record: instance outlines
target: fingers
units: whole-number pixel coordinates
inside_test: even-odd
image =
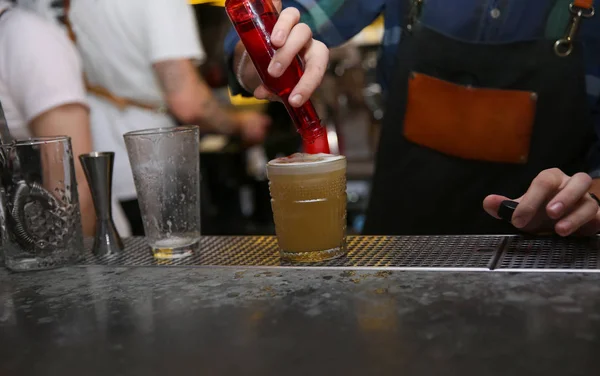
[[[277,48],[282,47],[285,43],[291,31],[298,23],[300,19],[300,13],[297,9],[292,7],[288,7],[281,12],[279,17],[273,29],[271,36],[271,42],[273,46]]]
[[[305,103],[321,83],[326,70],[329,58],[329,50],[321,41],[311,40],[304,56],[305,67],[305,71],[295,88],[291,91],[289,102],[293,107],[299,107]]]
[[[267,131],[265,130],[270,127],[272,123],[272,121],[271,117],[263,114],[258,114],[260,115],[259,119],[258,124],[262,127],[263,131]]]
[[[279,97],[274,94],[267,89],[264,85],[260,85],[255,90],[253,94],[255,98],[264,100],[275,101],[280,101]]]
[[[245,116],[245,122],[250,128],[257,129],[261,129],[263,130],[268,128],[271,124],[271,118],[268,116],[258,112],[247,112]]]
[[[595,220],[598,214],[599,208],[597,202],[586,194],[575,206],[575,209],[559,221],[555,226],[555,230],[558,235],[565,236],[569,236],[578,230],[583,226]]]
[[[312,32],[309,26],[305,24],[298,24],[293,27],[286,42],[281,48],[277,50],[268,68],[268,73],[274,77],[280,77],[295,58],[305,47],[309,48],[312,37]]]
[[[549,217],[553,219],[560,219],[562,216],[571,211],[571,208],[579,202],[587,193],[590,189],[592,181],[591,177],[587,174],[583,173],[578,173],[569,179],[564,187],[548,204],[546,209]]]
[[[240,131],[242,138],[245,142],[247,144],[251,145],[263,142],[266,136],[268,128],[271,122],[271,118],[263,114],[256,112],[241,112],[237,114],[240,121]]]
[[[497,219],[501,219],[498,215],[498,210],[502,202],[509,199],[507,197],[496,195],[490,195],[485,198],[483,202],[483,207],[486,212],[491,216]]]
[[[273,0],[272,2],[278,12],[281,12],[282,8],[282,1],[280,0]]]
[[[543,208],[547,201],[552,198],[561,187],[568,177],[561,171],[556,169],[542,171],[533,181],[525,195],[519,200],[519,204],[513,215],[512,224],[516,227],[521,229],[527,226],[535,216],[538,211]]]
[[[519,204],[513,215],[512,224],[518,228],[534,232],[554,227],[554,231],[561,236],[569,236],[574,234],[590,236],[596,234],[600,229],[600,209],[597,202],[588,193],[592,184],[592,180],[589,175],[582,173],[569,177],[556,168],[541,172],[534,180],[526,193],[519,200]],[[483,201],[483,206],[487,213],[494,217],[499,218],[497,213],[502,201],[507,200],[505,196],[490,195]]]
[[[290,95],[288,101],[293,107],[298,107],[304,104],[320,84],[323,78],[329,58],[329,51],[323,43],[312,39],[312,32],[307,24],[299,24],[300,14],[298,10],[290,7],[283,10],[280,15],[271,35],[271,41],[274,47],[278,48],[268,68],[268,73],[274,77],[280,77],[285,71],[296,56],[304,51],[303,55],[305,67],[305,71],[299,82]],[[256,98],[273,100],[272,94],[268,95],[260,86],[255,93]]]
[[[598,211],[595,217],[590,221],[585,224],[576,231],[576,234],[580,236],[593,236],[597,234],[599,232],[600,228],[600,211]]]

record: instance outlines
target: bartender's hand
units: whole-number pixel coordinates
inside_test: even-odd
[[[246,145],[255,145],[263,142],[267,134],[267,130],[271,123],[271,118],[268,116],[258,112],[250,111],[240,111],[233,114],[239,134]]]
[[[305,103],[321,83],[328,63],[329,55],[329,50],[322,42],[312,39],[312,32],[307,24],[300,23],[300,14],[298,10],[290,7],[282,10],[271,36],[271,43],[278,49],[269,66],[268,71],[273,77],[280,77],[289,65],[298,54],[303,58],[305,71],[302,77],[289,96],[289,103],[296,108]],[[254,67],[249,58],[242,69],[241,76],[244,86],[250,90],[254,90],[254,96],[259,99],[279,100],[277,96],[263,86]],[[234,69],[238,69],[240,58],[244,50],[241,41],[236,48],[234,59]],[[282,7],[281,0],[273,0],[274,4],[279,11]]]
[[[594,235],[600,231],[600,208],[597,202],[588,193],[600,194],[600,179],[592,180],[590,176],[584,173],[579,173],[573,176],[568,176],[558,169],[550,169],[542,172],[534,179],[526,193],[515,201],[519,202],[511,221],[514,226],[526,232],[537,234],[549,233],[554,232],[561,236],[578,235]],[[484,207],[488,214],[498,218],[497,212],[502,201],[510,199],[502,196],[490,195],[484,201]]]

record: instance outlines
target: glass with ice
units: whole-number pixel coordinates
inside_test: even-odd
[[[198,246],[200,238],[200,182],[199,129],[195,126],[184,126],[180,127],[151,129],[125,133],[124,138],[133,174],[146,237],[155,257],[162,259],[170,259],[184,257],[191,254]]]

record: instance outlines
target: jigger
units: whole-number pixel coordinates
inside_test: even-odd
[[[96,232],[93,249],[94,254],[100,256],[116,254],[122,251],[124,247],[122,240],[115,227],[112,216],[112,208],[111,203],[114,156],[114,152],[94,152],[84,155],[80,155],[79,158],[85,172],[91,192],[96,213]]]

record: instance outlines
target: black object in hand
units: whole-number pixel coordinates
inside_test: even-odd
[[[506,200],[501,203],[497,213],[500,218],[506,221],[511,222],[513,214],[518,205],[518,203],[514,201],[508,200]]]

